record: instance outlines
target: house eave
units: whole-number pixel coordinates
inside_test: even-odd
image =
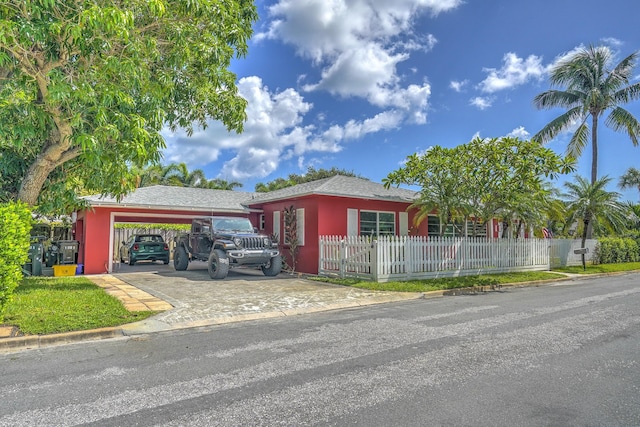
[[[234,208],[207,207],[201,206],[179,206],[163,205],[141,204],[120,203],[114,202],[100,202],[92,201],[88,204],[92,207],[113,207],[131,209],[138,209],[151,210],[149,209],[168,211],[181,211],[204,212],[218,212],[242,214],[253,213],[259,213],[263,211],[261,209],[253,208],[234,209]]]
[[[404,203],[413,203],[416,199],[386,197],[382,196],[378,197],[364,196],[350,194],[346,194],[326,192],[313,192],[309,192],[293,195],[270,198],[266,198],[262,200],[252,201],[254,200],[247,200],[246,204],[250,206],[269,203],[278,202],[285,200],[290,200],[313,196],[335,197],[356,199],[382,201]]]

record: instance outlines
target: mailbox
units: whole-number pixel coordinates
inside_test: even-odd
[[[589,253],[589,248],[580,248],[575,250],[574,249],[574,254],[578,254],[580,255]]]

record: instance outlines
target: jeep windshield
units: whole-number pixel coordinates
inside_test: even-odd
[[[226,218],[222,219],[214,220],[213,224],[214,230],[221,231],[243,232],[250,233],[254,232],[253,226],[249,220],[245,218],[231,219]]]

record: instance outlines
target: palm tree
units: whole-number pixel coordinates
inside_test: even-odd
[[[590,46],[571,55],[554,66],[550,73],[550,81],[553,86],[565,87],[565,90],[548,90],[534,97],[534,105],[540,109],[549,109],[555,107],[567,108],[566,112],[549,123],[532,138],[543,143],[552,140],[561,132],[579,124],[568,145],[567,154],[575,158],[580,156],[588,141],[589,129],[588,119],[591,118],[591,135],[592,153],[591,184],[595,184],[597,179],[598,139],[597,141],[599,120],[606,110],[611,110],[604,124],[615,131],[623,131],[628,134],[634,146],[638,146],[638,137],[640,133],[640,123],[630,112],[621,107],[621,105],[640,98],[640,82],[629,84],[639,52],[634,52],[612,68],[613,54],[607,46],[597,47]]]
[[[233,190],[236,188],[240,188],[243,184],[237,181],[228,181],[219,178],[215,178],[205,182],[201,185],[203,188],[223,190]]]
[[[568,182],[564,184],[568,191],[564,196],[567,201],[568,219],[567,224],[582,223],[582,245],[584,249],[587,236],[587,230],[592,223],[595,230],[600,234],[610,231],[619,231],[625,228],[625,224],[628,219],[628,208],[625,204],[618,201],[620,193],[607,191],[606,186],[612,181],[607,175],[592,184],[583,177],[577,175],[576,182]]]
[[[637,189],[640,193],[640,170],[633,167],[631,167],[621,176],[618,184],[619,188],[623,189]]]

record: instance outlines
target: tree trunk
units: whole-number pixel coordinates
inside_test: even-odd
[[[591,179],[592,186],[597,180],[598,149],[597,133],[598,127],[598,114],[592,112],[592,134],[591,138],[592,146],[592,156]]]
[[[592,156],[591,179],[592,186],[597,180],[598,149],[597,133],[598,127],[598,113],[592,112],[592,134],[591,138],[592,146]],[[586,238],[591,239],[593,235],[593,227],[590,221],[585,225],[586,233]]]
[[[38,155],[25,174],[18,193],[18,199],[31,207],[36,205],[40,194],[49,175],[55,168],[76,157],[80,154],[79,148],[66,149],[62,144],[53,144]]]
[[[591,226],[591,222],[589,218],[585,217],[583,221],[584,221],[584,227],[582,235],[581,246],[581,248],[585,248],[587,238],[588,230]],[[586,270],[586,264],[585,255],[584,251],[581,255],[581,259],[583,267],[583,270]]]
[[[43,150],[38,155],[25,174],[18,193],[18,199],[31,207],[36,205],[40,194],[49,175],[55,168],[72,159],[78,156],[81,152],[79,147],[72,147],[71,138],[73,131],[69,123],[63,120],[59,111],[55,110],[51,115],[55,124],[49,133],[49,139],[45,142]]]

